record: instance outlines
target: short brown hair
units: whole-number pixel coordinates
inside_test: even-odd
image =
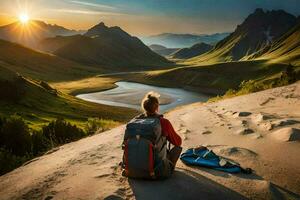
[[[144,110],[145,114],[149,115],[150,113],[150,115],[155,113],[159,105],[159,99],[160,95],[158,93],[152,92],[150,92],[146,94],[142,101],[141,105],[143,110]]]

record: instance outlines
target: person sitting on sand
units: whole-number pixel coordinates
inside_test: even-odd
[[[145,122],[145,119],[158,119],[157,124],[161,127],[157,128],[154,124],[154,130],[159,129],[158,133],[154,133],[157,137],[152,141],[149,142],[151,147],[153,145],[154,152],[157,156],[154,155],[152,174],[150,169],[151,178],[157,178],[161,177],[164,178],[168,177],[173,173],[174,169],[182,151],[182,146],[181,148],[182,141],[181,137],[177,134],[169,120],[163,117],[163,115],[159,114],[159,93],[149,92],[142,101],[141,105],[144,113],[133,119],[132,122],[127,125],[127,131],[125,131],[124,141],[128,141],[128,139],[135,138],[139,138],[135,141],[128,144],[139,144],[140,138],[144,138],[148,141],[147,136],[143,135],[143,132],[147,132],[148,128],[145,128],[146,131],[140,130],[144,127],[149,127],[150,122]],[[138,172],[141,167],[139,166],[133,167],[134,163],[144,163],[149,162],[145,159],[142,161],[136,161],[140,158],[143,151],[150,152],[143,149],[139,146],[126,148],[126,144],[125,143],[124,157],[125,169],[125,173],[128,177],[141,178],[145,178],[143,174],[145,170]],[[138,134],[133,134],[135,127],[139,127],[137,129]],[[136,151],[132,151],[130,156],[130,149],[138,149],[138,154]],[[175,146],[170,150],[170,144]],[[163,161],[157,162],[158,157]],[[169,141],[169,148],[166,146]],[[138,158],[134,158],[135,155]],[[132,168],[130,173],[130,167]],[[156,169],[161,168],[158,170]]]
[[[182,141],[181,137],[177,134],[172,125],[170,121],[159,114],[159,99],[160,95],[158,93],[150,92],[143,98],[142,103],[142,109],[144,110],[144,114],[142,114],[143,116],[148,117],[158,116],[160,119],[161,127],[162,129],[162,133],[167,139],[174,147],[168,151],[168,158],[172,163],[175,168],[176,164],[182,151],[182,146],[181,148]]]

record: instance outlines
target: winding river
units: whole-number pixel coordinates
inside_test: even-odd
[[[161,87],[149,85],[139,83],[120,81],[122,82],[116,82],[117,87],[116,88],[100,92],[84,94],[77,95],[78,98],[88,101],[107,105],[125,107],[140,110],[140,103],[142,99],[146,93],[152,91],[156,92],[160,94],[160,101],[161,105],[160,108],[160,112],[163,113],[171,109],[181,105],[184,105],[196,102],[204,102],[210,97],[207,95],[193,92],[182,89],[176,88],[171,88]]]

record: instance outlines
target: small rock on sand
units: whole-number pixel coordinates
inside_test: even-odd
[[[237,117],[246,117],[252,114],[251,112],[238,112],[235,114],[233,114]]]
[[[286,142],[291,141],[300,141],[300,129],[293,128],[289,127],[285,128],[283,128],[275,131],[271,133],[272,137],[278,140]]]
[[[204,131],[200,134],[211,134],[212,132],[208,130]]]
[[[244,135],[254,133],[254,131],[252,129],[248,128],[243,128],[237,131],[236,132],[237,135]]]

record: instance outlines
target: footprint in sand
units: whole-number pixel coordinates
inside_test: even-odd
[[[183,124],[180,124],[180,128],[178,130],[179,133],[183,135],[183,140],[187,140],[188,139],[187,134],[191,132],[190,130],[186,128]]]
[[[232,125],[236,126],[240,126],[244,127],[248,125],[248,121],[246,120],[236,120],[238,121],[233,121]]]
[[[296,141],[300,141],[300,129],[288,127],[284,128],[282,128],[278,130],[271,133],[271,136],[275,139],[279,141],[288,142]]]
[[[180,128],[178,130],[179,133],[183,134],[187,134],[191,132],[191,131],[184,126],[185,125],[180,124]]]
[[[247,112],[243,111],[244,112],[237,112],[234,114],[232,115],[237,118],[238,117],[247,117],[253,114],[251,112]]]
[[[261,113],[259,113],[254,115],[253,115],[251,119],[254,123],[259,123],[272,118],[271,117],[271,116]]]
[[[100,174],[102,175],[98,175],[93,178],[104,178],[110,176],[110,174]]]
[[[282,119],[280,120],[279,120],[272,122],[272,124],[274,128],[276,127],[280,127],[285,126],[292,125],[300,123],[300,121],[295,120],[291,119]]]
[[[48,196],[43,200],[50,200],[54,198],[54,196]]]
[[[261,103],[260,102],[260,106],[263,106],[267,104],[273,100],[275,100],[275,98],[270,97],[268,98],[264,101]]]
[[[251,129],[249,128],[243,128],[241,129],[240,129],[234,133],[237,135],[245,135],[250,134],[255,132]]]
[[[265,131],[269,131],[273,129],[274,128],[272,124],[269,122],[263,122],[265,123],[260,123],[256,125],[261,129]]]
[[[204,135],[205,135],[213,133],[211,131],[207,130],[204,131],[200,133]]]
[[[255,152],[245,148],[230,146],[224,146],[226,147],[222,147],[215,150],[222,155],[234,157],[246,157],[244,158],[251,157],[255,157],[259,155]]]

